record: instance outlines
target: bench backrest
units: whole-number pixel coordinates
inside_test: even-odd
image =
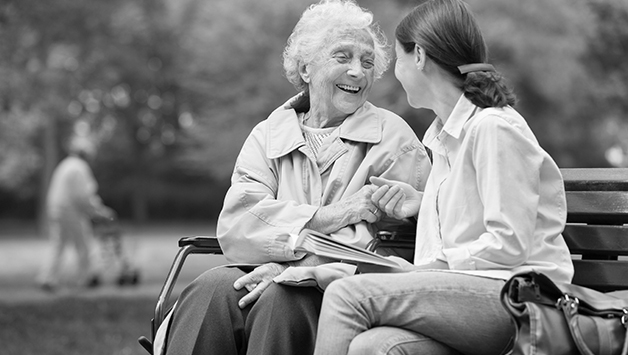
[[[570,249],[574,259],[575,274],[573,283],[600,290],[628,289],[628,225],[628,169],[611,168],[562,169],[567,197],[568,214],[566,227],[563,235]]]

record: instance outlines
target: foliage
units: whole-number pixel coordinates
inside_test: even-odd
[[[48,165],[40,165],[38,171],[28,170],[21,174],[36,173],[42,177],[41,190],[45,190],[50,172],[61,156],[56,151],[78,123],[89,133],[101,141],[103,162],[113,162],[117,169],[106,168],[112,178],[103,182],[110,185],[126,179],[132,187],[125,192],[130,196],[131,213],[142,220],[147,214],[145,181],[159,177],[159,172],[169,170],[169,153],[175,149],[181,91],[171,70],[176,42],[164,20],[165,8],[162,2],[132,1],[117,1],[103,2],[91,0],[79,2],[60,0],[44,2],[27,0],[3,4],[3,48],[18,48],[14,51],[8,50],[0,65],[3,71],[12,73],[1,92],[2,105],[8,113],[21,110],[37,118],[41,125],[30,128],[30,139],[41,138],[40,149]],[[10,152],[19,152],[19,145],[8,150],[6,161],[12,156]],[[28,180],[11,179],[27,185]],[[23,172],[29,165],[21,167]]]
[[[592,15],[595,19],[595,24],[589,37],[587,50],[582,59],[583,65],[592,75],[591,88],[599,94],[591,98],[590,105],[596,108],[604,107],[602,112],[596,110],[590,113],[598,119],[598,134],[609,137],[609,141],[617,147],[621,155],[615,164],[625,167],[628,163],[626,156],[628,152],[628,63],[626,59],[628,55],[628,29],[626,25],[628,21],[628,3],[621,0],[589,0],[588,4]]]
[[[519,98],[517,108],[527,120],[542,145],[557,161],[561,167],[588,166],[598,166],[606,164],[603,157],[604,146],[589,137],[595,123],[591,120],[585,104],[595,93],[589,88],[590,74],[579,60],[586,50],[588,33],[592,25],[585,2],[581,0],[560,0],[552,1],[534,0],[522,2],[493,0],[487,1],[473,0],[469,2],[477,13],[490,49],[492,60],[513,86]]]
[[[23,211],[32,217],[34,201],[42,202],[51,171],[62,156],[62,142],[73,130],[82,129],[100,139],[101,149],[94,168],[104,200],[124,218],[215,218],[240,147],[252,127],[296,92],[283,76],[281,55],[285,42],[301,13],[313,0],[282,0],[267,2],[248,0],[80,0],[5,0],[0,7],[0,198],[12,204],[0,206],[0,216]],[[604,152],[615,138],[627,111],[626,36],[626,4],[620,0],[528,0],[468,0],[480,22],[491,52],[491,61],[510,80],[520,100],[518,106],[543,145],[563,167],[605,166]],[[410,109],[402,89],[390,69],[374,88],[369,100],[404,116],[420,137],[435,115],[431,111]],[[358,0],[359,4],[371,10],[392,44],[395,25],[418,1],[394,1]]]
[[[41,164],[41,158],[33,145],[29,143],[30,137],[36,126],[40,124],[39,120],[37,116],[16,108],[9,112],[6,112],[2,120],[0,120],[0,163],[0,186],[9,189],[15,190],[17,194],[26,197],[34,195],[32,189],[22,188],[21,183],[28,180],[38,168]]]

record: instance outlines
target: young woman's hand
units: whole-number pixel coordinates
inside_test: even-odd
[[[379,188],[370,196],[372,201],[378,208],[384,212],[390,217],[400,219],[418,215],[418,213],[422,198],[422,192],[418,191],[408,184],[403,182],[394,181],[379,177],[370,177],[370,182]]]

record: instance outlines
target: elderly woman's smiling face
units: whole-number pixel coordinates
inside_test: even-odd
[[[333,35],[322,50],[319,59],[305,67],[306,74],[309,78],[310,102],[313,115],[318,115],[321,120],[326,121],[328,126],[341,123],[347,116],[353,113],[365,103],[373,83],[375,70],[374,65],[375,59],[373,39],[366,30],[346,30]]]

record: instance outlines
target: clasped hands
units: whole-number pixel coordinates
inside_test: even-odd
[[[397,219],[401,219],[413,216],[417,216],[422,198],[422,193],[418,191],[409,184],[402,182],[392,181],[384,178],[372,176],[369,181],[378,188],[372,193],[371,198],[372,203],[380,210],[384,212],[387,216]]]

